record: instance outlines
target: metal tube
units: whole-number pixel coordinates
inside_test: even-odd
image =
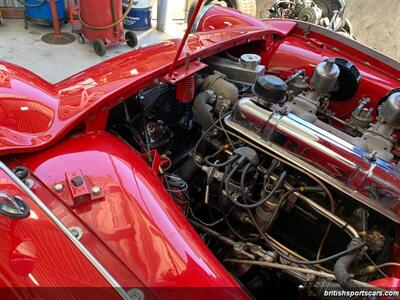
[[[301,194],[302,193],[295,192],[294,194],[304,201],[314,210],[325,217],[333,223],[348,233],[351,237],[358,238],[359,238],[359,235],[356,229],[340,218],[339,217],[323,207],[319,205],[307,197]]]
[[[210,228],[205,226],[198,222],[193,220],[189,220],[192,225],[197,228],[203,231],[208,233],[217,239],[218,239],[226,244],[230,246],[240,253],[244,255],[248,258],[254,261],[255,257],[255,256],[247,252],[243,249],[244,244],[240,242],[236,242],[224,236],[218,232]]]
[[[294,271],[306,274],[309,274],[329,279],[336,280],[334,275],[323,272],[317,271],[310,269],[303,268],[280,264],[263,261],[252,261],[248,260],[230,259],[225,259],[224,262],[230,262],[234,263],[254,265],[267,268],[273,268],[277,269]],[[353,280],[358,287],[373,290],[382,291],[386,291],[380,288],[361,281]]]
[[[158,0],[157,7],[157,30],[160,31],[165,32],[166,30],[167,25],[168,21],[168,8],[171,1],[169,0]]]
[[[396,166],[379,159],[371,159],[365,151],[326,131],[291,114],[279,114],[259,106],[249,98],[245,98],[237,102],[231,116],[225,117],[225,122],[229,128],[241,134],[246,141],[253,141],[261,147],[281,157],[305,171],[314,175],[335,188],[340,190],[352,198],[366,205],[397,223],[400,223],[399,214],[393,209],[400,201],[400,184],[399,180],[400,172]],[[291,147],[287,147],[283,142],[291,141]],[[385,199],[380,195],[385,195]]]
[[[61,34],[60,27],[59,18],[58,14],[55,0],[50,0],[51,13],[52,13],[53,20],[54,36],[57,38],[61,38],[64,36]]]
[[[345,231],[353,238],[360,238],[359,234],[356,229],[346,222],[330,211],[321,206],[309,198],[303,195],[302,193],[296,191],[292,194],[298,197],[305,202],[315,211]],[[284,183],[284,187],[288,190],[292,190],[293,188],[290,184],[286,183]],[[278,177],[275,175],[271,175],[270,177],[272,181],[276,181]]]
[[[203,0],[198,0],[197,4],[194,11],[187,28],[183,38],[182,39],[180,43],[179,47],[172,65],[170,71],[168,75],[170,77],[172,77],[174,71],[177,66],[178,62],[179,59],[185,45],[188,37],[194,24],[194,23],[203,3]]]

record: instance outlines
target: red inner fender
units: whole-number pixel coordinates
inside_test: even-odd
[[[190,295],[201,298],[207,287],[207,293],[212,293],[213,297],[248,298],[236,282],[203,243],[164,188],[160,180],[133,149],[121,140],[108,133],[82,134],[67,139],[46,151],[31,155],[19,156],[18,161],[30,169],[32,173],[51,189],[61,201],[59,206],[51,209],[64,209],[66,214],[70,213],[65,205],[93,231],[147,287],[155,288],[157,295],[170,297],[172,292],[175,297]],[[62,183],[67,187],[66,174],[81,171],[90,191],[93,186],[99,186],[104,194],[102,198],[93,200],[89,198],[72,208],[72,194],[68,188],[57,194],[54,189],[55,184]]]

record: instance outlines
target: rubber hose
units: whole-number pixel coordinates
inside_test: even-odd
[[[80,12],[79,13],[79,19],[83,26],[93,30],[103,30],[108,29],[114,27],[120,23],[124,21],[124,20],[128,15],[133,5],[133,0],[130,0],[128,7],[123,15],[122,15],[120,19],[111,24],[103,26],[97,26],[91,25],[85,22],[82,18]]]
[[[42,0],[34,4],[30,4],[25,2],[26,1],[21,0],[17,0],[17,2],[18,2],[26,7],[32,8],[36,8],[41,6],[45,4],[47,0]]]
[[[334,266],[334,272],[336,279],[340,285],[343,289],[356,288],[357,286],[353,281],[351,275],[348,270],[354,260],[358,255],[361,250],[355,251],[339,258],[336,262]],[[353,249],[359,247],[363,244],[361,238],[353,238],[346,249]]]
[[[194,100],[192,109],[193,111],[193,118],[201,127],[203,131],[207,130],[213,124],[214,120],[210,111],[211,110],[211,106],[207,104],[207,100],[208,102],[210,98],[211,97],[209,92],[208,91],[204,91],[204,92],[199,93]]]

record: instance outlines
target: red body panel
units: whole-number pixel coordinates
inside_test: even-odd
[[[355,64],[361,73],[362,77],[358,91],[353,97],[347,101],[336,103],[332,103],[331,108],[339,117],[346,117],[355,107],[360,99],[368,96],[371,100],[371,106],[376,108],[381,100],[389,91],[400,87],[400,72],[391,67],[364,53],[341,42],[326,37],[320,34],[312,32],[307,34],[302,30],[298,28],[293,28],[293,22],[289,21],[277,20],[260,21],[236,11],[215,7],[204,16],[198,27],[198,31],[205,32],[214,32],[216,29],[221,30],[228,30],[233,27],[240,28],[251,26],[258,28],[265,26],[279,30],[283,32],[286,30],[291,33],[283,38],[267,39],[267,50],[256,51],[256,53],[262,56],[262,62],[266,67],[268,72],[277,73],[283,77],[288,77],[298,70],[305,69],[308,76],[311,77],[315,67],[318,63],[330,57],[338,57],[347,59]],[[249,52],[256,49],[247,46]]]
[[[163,187],[162,183],[140,156],[126,144],[111,134],[99,133],[97,134],[83,134],[71,137],[51,148],[37,154],[17,157],[21,164],[27,166],[42,183],[55,192],[53,196],[42,194],[44,201],[54,212],[61,212],[60,219],[65,223],[73,225],[74,215],[88,227],[85,231],[91,231],[117,256],[121,262],[147,286],[154,290],[159,297],[185,297],[188,291],[183,288],[197,287],[190,292],[193,298],[202,298],[205,288],[212,297],[225,297],[246,298],[244,293],[207,248]],[[66,188],[63,192],[57,194],[53,188],[55,184],[62,183],[67,186],[66,173],[81,171],[88,186],[100,186],[105,197],[95,200],[88,200],[74,206],[70,190]],[[98,254],[98,259],[107,267],[107,261],[96,249],[97,245],[84,238],[81,240],[93,254]],[[124,274],[115,269],[114,278],[123,280]],[[40,191],[35,191],[40,195]]]
[[[85,289],[85,296],[89,299],[95,299],[102,295],[110,299],[120,299],[119,295],[113,290],[108,282],[97,270],[92,264],[68,238],[48,217],[15,183],[9,176],[0,170],[0,191],[18,196],[23,199],[30,209],[29,217],[18,220],[0,214],[0,233],[1,237],[0,250],[0,298],[5,299],[30,299],[32,290],[25,288],[38,288],[35,293],[36,297],[50,298],[69,299],[83,295],[82,290],[76,289],[66,289],[73,287],[97,287],[103,289]],[[59,290],[46,289],[55,286],[59,287]],[[5,290],[4,287],[14,287],[14,290]]]
[[[82,242],[120,283],[123,287],[138,287],[158,297],[187,298],[188,292],[195,298],[204,298],[204,293],[213,298],[247,298],[246,294],[204,244],[165,190],[160,180],[133,149],[113,135],[104,132],[109,109],[146,87],[165,78],[178,49],[179,40],[174,40],[133,51],[107,61],[54,85],[21,68],[4,62],[0,62],[0,155],[10,155],[8,162],[10,166],[16,165],[14,158],[31,170],[36,183],[33,190],[58,217],[65,225],[82,227],[84,234]],[[293,71],[305,67],[309,75],[316,64],[329,56],[338,56],[350,59],[361,70],[363,77],[359,91],[353,99],[331,106],[340,115],[345,115],[356,106],[358,98],[365,96],[372,98],[374,105],[393,88],[399,87],[400,72],[352,48],[314,33],[307,37],[296,27],[296,23],[291,21],[274,21],[262,22],[234,11],[221,8],[212,8],[203,18],[198,28],[202,32],[190,36],[183,53],[189,53],[190,60],[206,57],[237,46],[261,55],[269,71],[279,72],[284,77]],[[82,173],[88,189],[80,193],[68,188],[58,194],[54,189],[54,184],[61,183],[68,187],[67,178]],[[94,198],[86,194],[95,186],[101,187],[102,193]],[[9,250],[1,253],[0,262],[7,261]],[[32,230],[23,235],[37,233],[36,225]],[[183,64],[185,55],[181,55],[179,65]],[[29,261],[19,268],[23,269],[29,267]],[[16,247],[17,243],[12,242],[7,247]],[[183,290],[186,286],[200,289]],[[30,222],[31,218],[14,223]],[[48,266],[47,272],[52,272],[52,268]],[[60,248],[57,253],[65,253]]]
[[[8,121],[0,124],[0,155],[18,152],[28,152],[42,149],[52,144],[90,116],[94,116],[98,113],[111,107],[144,88],[150,85],[157,79],[163,80],[163,76],[167,73],[177,51],[179,40],[165,42],[130,52],[109,60],[80,73],[55,85],[49,83],[25,69],[0,61],[0,118]],[[281,31],[272,26],[265,26],[261,29],[250,27],[190,36],[185,52],[189,51],[191,59],[208,56],[227,48],[246,43],[252,40],[261,40],[266,38],[267,33],[285,34],[294,24],[290,26],[286,25]],[[14,124],[14,115],[1,106],[4,100],[15,102],[18,108],[20,99],[39,103],[34,111],[28,109],[24,111],[25,126],[23,131]],[[33,123],[39,115],[43,124],[38,128]],[[184,54],[178,63],[183,64]]]
[[[320,62],[330,57],[338,57],[347,59],[352,62],[358,68],[362,75],[359,88],[353,98],[343,102],[332,103],[331,108],[339,117],[344,117],[349,114],[363,97],[367,97],[371,99],[371,106],[377,108],[379,101],[393,89],[400,87],[400,72],[394,70],[388,66],[381,66],[370,57],[365,57],[360,53],[337,42],[329,40],[324,41],[323,37],[316,34],[307,38],[298,31],[293,31],[293,35],[281,40],[276,41],[273,46],[276,49],[263,57],[263,61],[269,71],[279,73],[283,76],[289,76],[295,70],[306,69],[308,76],[311,77],[315,66]],[[315,40],[321,41],[323,47],[319,45],[315,44]],[[309,43],[311,38],[315,39],[313,43]]]

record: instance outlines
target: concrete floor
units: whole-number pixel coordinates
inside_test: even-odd
[[[125,44],[108,48],[106,55],[104,57],[100,57],[95,54],[91,43],[87,42],[83,46],[76,41],[67,45],[49,45],[41,41],[41,37],[45,34],[52,31],[51,29],[39,26],[31,25],[28,30],[24,30],[23,20],[5,20],[4,25],[0,27],[0,61],[2,60],[16,64],[34,72],[48,81],[54,83],[73,75],[89,67],[97,64],[112,57],[133,50]],[[154,29],[146,32],[137,32],[139,42],[139,46],[156,43],[173,37],[169,34],[163,33]],[[63,27],[62,31],[67,32],[71,32],[69,25]]]

